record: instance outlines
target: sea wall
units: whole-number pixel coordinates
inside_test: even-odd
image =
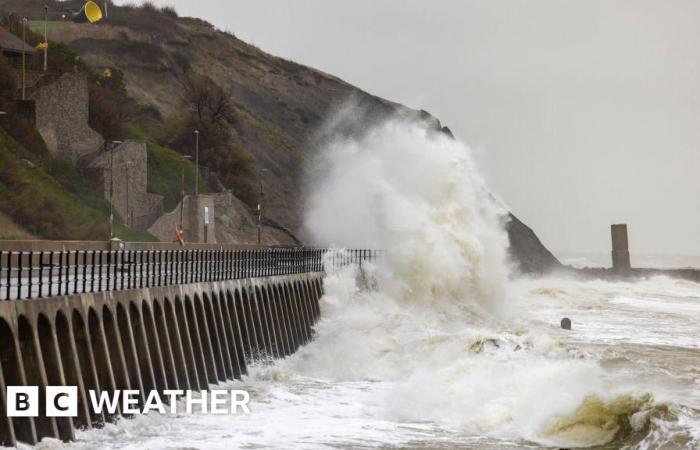
[[[89,406],[87,392],[135,389],[144,394],[152,390],[179,389],[205,390],[212,384],[242,377],[251,362],[258,359],[282,358],[294,352],[312,338],[312,327],[319,317],[319,299],[322,293],[322,275],[317,272],[299,274],[100,292],[17,301],[0,301],[0,445],[13,446],[20,442],[35,444],[45,436],[68,441],[74,438],[75,429],[98,427],[113,418],[94,414]],[[45,394],[46,386],[61,385],[78,386],[78,417],[46,417],[40,406],[39,417],[7,417],[5,406],[6,387],[14,385],[39,385],[41,399]]]

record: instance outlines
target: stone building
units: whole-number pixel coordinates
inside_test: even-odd
[[[215,205],[217,196],[224,194],[186,195],[183,201],[173,211],[160,217],[148,230],[153,235],[163,242],[175,241],[175,229],[182,227],[185,241],[193,243],[217,243],[216,234]]]
[[[113,179],[112,203],[115,210],[129,227],[140,229],[146,229],[155,222],[162,213],[163,196],[147,192],[147,176],[148,156],[146,144],[134,141],[127,141],[112,150],[103,151],[94,158],[88,166],[97,185],[97,189],[101,191],[106,199],[110,199],[111,184]]]
[[[53,83],[39,88],[30,97],[35,103],[35,112],[36,126],[47,146],[53,156],[70,160],[76,163],[80,158],[103,149],[103,137],[88,126],[89,111],[88,81],[84,74],[74,73],[66,73]]]

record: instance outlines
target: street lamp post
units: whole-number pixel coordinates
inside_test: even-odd
[[[22,19],[22,100],[26,100],[26,31],[27,19],[26,17]]]
[[[195,170],[195,196],[198,196],[198,188],[199,166],[199,130],[195,129],[194,133],[195,135]]]
[[[44,62],[43,71],[47,73],[48,59],[48,40],[47,33],[48,11],[48,5],[45,5],[44,8],[45,15],[44,16],[44,43],[46,46],[44,49]]]

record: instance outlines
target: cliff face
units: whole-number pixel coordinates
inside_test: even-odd
[[[506,228],[508,234],[510,246],[510,254],[513,261],[519,269],[521,273],[528,274],[539,274],[565,268],[557,259],[542,243],[533,230],[526,225],[511,213],[509,213]]]
[[[79,53],[84,62],[97,71],[114,67],[123,72],[127,93],[140,104],[157,110],[161,118],[175,117],[192,108],[183,94],[187,73],[204,73],[231,95],[232,109],[230,140],[233,147],[246,149],[252,156],[265,193],[266,215],[270,225],[300,235],[303,209],[302,172],[319,147],[318,128],[340,107],[350,99],[364,112],[354,125],[360,128],[397,113],[412,115],[447,133],[452,133],[436,119],[424,111],[415,111],[369,94],[329,74],[270,55],[199,19],[183,18],[150,9],[110,6],[108,19],[94,25],[55,21],[49,26],[49,39],[64,43]],[[508,227],[514,254],[525,272],[542,270],[558,263],[524,224],[514,218]],[[0,9],[38,19],[43,17],[44,4],[48,4],[52,17],[69,7],[78,11],[83,1],[57,2],[53,0],[0,0]]]

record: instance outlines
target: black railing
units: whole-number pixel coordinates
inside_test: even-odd
[[[312,248],[271,248],[250,250],[125,250],[113,251],[87,250],[65,251],[0,251],[0,300],[16,300],[95,292],[155,287],[180,284],[218,281],[324,271],[331,267],[336,268],[351,264],[360,265],[364,262],[376,260],[380,252],[374,250],[336,250]]]

